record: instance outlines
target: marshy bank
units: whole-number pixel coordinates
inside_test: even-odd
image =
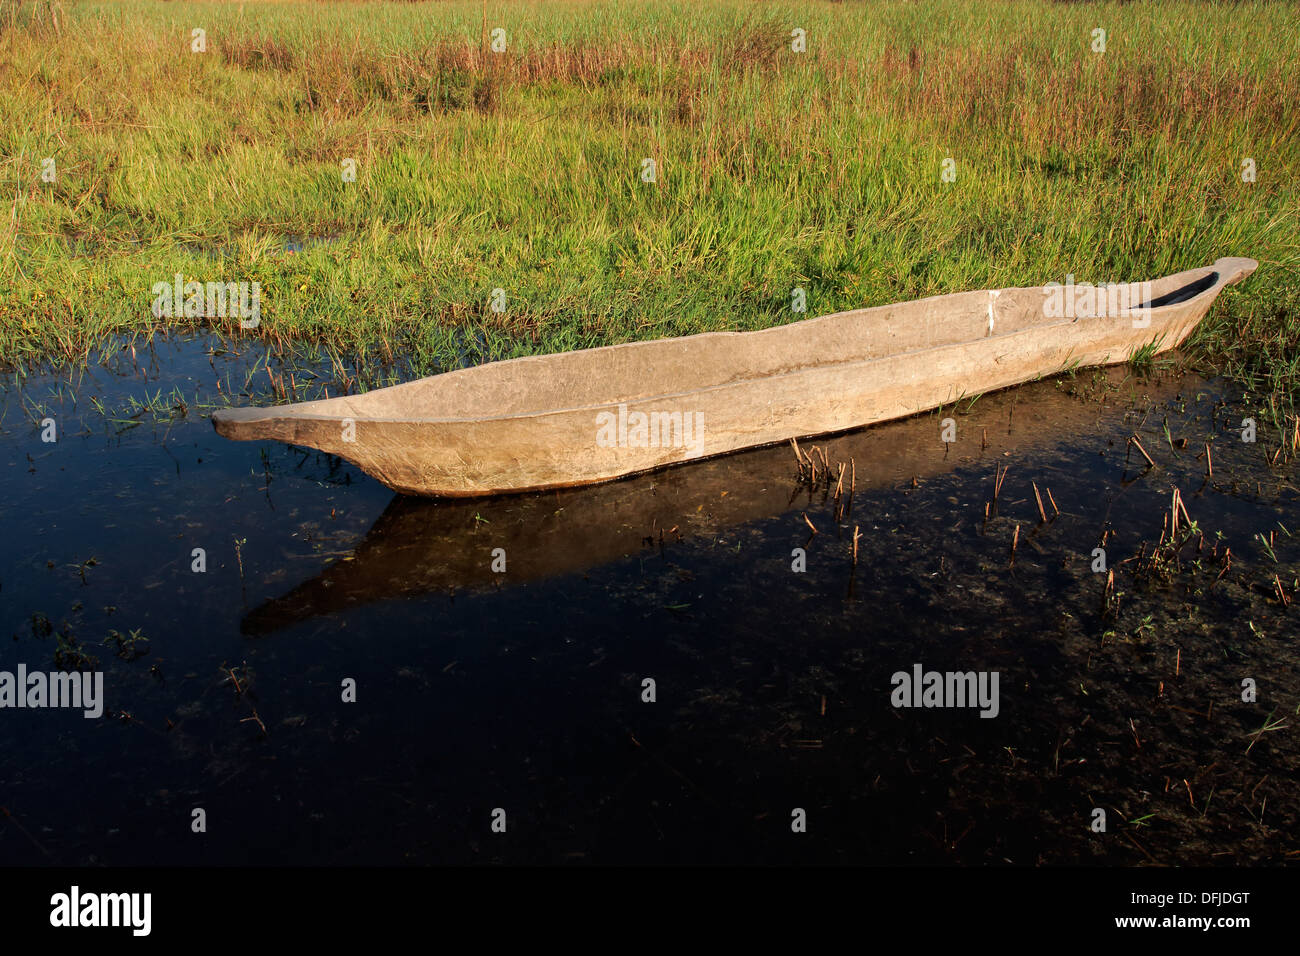
[[[0,741],[5,763],[0,855],[25,863],[743,861],[1199,864],[1284,863],[1296,860],[1300,656],[1295,641],[1298,561],[1295,424],[1258,427],[1245,442],[1240,387],[1172,366],[1083,372],[965,401],[960,406],[813,443],[767,448],[589,489],[460,503],[399,499],[343,462],[291,446],[226,443],[213,434],[203,412],[249,382],[255,402],[272,398],[264,351],[207,336],[118,343],[105,366],[28,378],[6,389],[0,423],[7,540],[0,581],[5,669],[79,660],[104,671],[109,717],[8,710]],[[973,709],[895,709],[891,677],[921,664],[926,670],[999,673],[999,715],[985,720]],[[335,386],[328,363],[279,372]],[[208,835],[190,832],[193,809],[207,810]],[[808,833],[790,833],[792,809],[807,811]],[[492,833],[491,812],[506,809],[507,834]],[[58,423],[57,442],[42,442],[45,419]],[[340,699],[347,678],[357,681],[356,703]]]
[[[726,328],[748,330],[790,320],[796,288],[812,315],[977,288],[1150,279],[1238,254],[1261,260],[1256,280],[1216,308],[1193,344],[1221,370],[1255,378],[1285,415],[1300,377],[1295,183],[1300,180],[1300,81],[1293,5],[1004,3],[755,5],[731,0],[706,5],[643,2],[506,4],[454,3],[25,3],[0,2],[0,114],[0,182],[11,208],[0,219],[0,366],[82,363],[113,334],[168,329],[237,331],[235,322],[153,317],[150,290],[159,281],[258,282],[263,298],[259,339],[277,348],[321,347],[364,374],[401,358],[416,376],[479,361]]]

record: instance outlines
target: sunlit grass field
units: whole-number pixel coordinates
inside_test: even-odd
[[[0,272],[0,362],[9,369],[84,360],[113,333],[156,329],[150,287],[173,278],[260,283],[263,321],[251,332],[222,317],[200,323],[265,341],[276,353],[319,347],[372,385],[392,358],[408,373],[427,373],[469,362],[716,329],[750,329],[792,320],[792,289],[806,289],[808,315],[961,290],[1062,281],[1135,281],[1243,254],[1262,261],[1255,278],[1222,296],[1193,343],[1207,364],[1248,380],[1263,399],[1288,404],[1300,382],[1300,72],[1300,5],[1282,4],[977,2],[906,3],[613,2],[42,2],[0,3]],[[504,290],[505,312],[490,308],[493,289]]]

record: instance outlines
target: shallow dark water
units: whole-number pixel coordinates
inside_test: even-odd
[[[1232,430],[1246,414],[1230,387],[1175,370],[1144,380],[1125,368],[1038,383],[937,413],[813,443],[857,474],[852,503],[799,479],[790,447],[764,449],[590,489],[452,504],[399,498],[346,463],[302,448],[228,442],[213,434],[203,407],[233,389],[269,387],[259,351],[209,353],[216,339],[159,340],[81,375],[10,380],[0,421],[5,550],[0,566],[0,668],[52,668],[58,646],[98,659],[111,716],[0,710],[0,861],[16,863],[754,862],[969,863],[1283,863],[1297,860],[1300,676],[1295,615],[1270,588],[1294,598],[1300,520],[1292,461],[1262,424],[1254,445]],[[990,720],[969,709],[895,709],[890,676],[920,663],[928,670],[998,671],[1001,710]],[[1137,573],[1159,536],[1176,486],[1207,540],[1191,539],[1159,573]],[[1104,612],[1105,575],[1091,571],[1092,551],[1106,530],[1120,609]],[[111,630],[148,640],[147,653],[125,661],[105,642]],[[188,408],[138,414],[131,403],[178,389]],[[986,521],[997,466],[1011,468]],[[40,418],[55,418],[59,441],[42,443]],[[193,808],[207,811],[208,833],[191,833]],[[807,833],[791,833],[792,809],[807,811]],[[957,442],[939,441],[945,417],[957,420]],[[1257,681],[1258,701],[1240,701],[1244,677]],[[1107,833],[1090,831],[1094,808],[1107,811]],[[507,833],[491,832],[493,808],[506,810]],[[1196,456],[1212,440],[1214,479]],[[1125,446],[1135,432],[1156,467]],[[206,549],[207,572],[192,571],[193,548]],[[807,571],[791,571],[794,548],[806,549]],[[346,678],[357,681],[357,702],[340,700]],[[492,571],[493,549],[505,548],[506,573]],[[656,681],[657,701],[641,701],[644,678]],[[1254,535],[1273,531],[1273,561]],[[1040,524],[1032,481],[1051,520]],[[1252,738],[1270,716],[1285,725]]]

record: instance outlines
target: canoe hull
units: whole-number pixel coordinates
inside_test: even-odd
[[[360,397],[265,409],[233,409],[213,414],[217,432],[237,440],[271,439],[317,448],[349,460],[396,491],[412,495],[470,497],[585,485],[796,438],[844,431],[910,415],[1073,368],[1126,362],[1141,347],[1163,352],[1180,344],[1206,313],[1221,288],[1251,273],[1254,260],[1222,259],[1212,267],[1175,276],[1187,289],[1213,275],[1216,281],[1188,299],[1133,313],[1074,318],[1050,316],[1042,288],[959,294],[844,314],[844,323],[880,336],[909,335],[924,347],[839,362],[834,355],[800,355],[802,322],[754,333],[714,333],[664,341],[644,355],[672,383],[670,373],[702,355],[740,352],[745,338],[764,335],[763,350],[786,350],[781,371],[748,379],[741,368],[731,379],[679,391],[574,407],[474,419],[419,420],[374,415],[389,388]],[[907,325],[985,329],[983,336],[929,345]],[[541,356],[519,362],[555,362],[556,375],[564,374],[563,356]],[[657,343],[634,343],[614,349],[635,349]],[[459,372],[422,381],[434,384]]]

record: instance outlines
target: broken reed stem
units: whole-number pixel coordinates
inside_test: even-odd
[[[1139,452],[1147,462],[1149,466],[1154,467],[1155,463],[1154,461],[1145,450],[1136,435],[1132,435],[1129,440],[1132,446],[1137,448]]]
[[[992,509],[997,509],[999,497],[1009,466],[1006,468],[998,464],[995,468],[995,474],[994,495],[992,500],[989,504]],[[986,521],[988,519],[990,508],[986,506]]]
[[[838,480],[834,496],[838,500],[841,496],[843,492],[843,480],[846,468],[844,464],[840,463]]]
[[[1010,552],[1010,560],[1009,567],[1014,567],[1019,535],[1019,525],[1017,524],[1014,529]]]
[[[859,526],[855,525],[854,529],[853,542],[852,561],[853,567],[856,567],[858,560],[858,543],[861,536],[860,533]]]
[[[256,721],[264,734],[269,737],[269,733],[265,725],[257,712],[255,707],[252,707],[253,716],[248,718],[244,718],[239,722],[247,722],[250,720]]]
[[[803,519],[808,526],[812,531],[814,535],[819,532],[810,520],[805,512],[802,513]]]
[[[1049,501],[1053,508],[1055,517],[1060,515],[1059,509],[1051,493],[1050,488],[1045,488]]]
[[[1040,516],[1040,523],[1047,523],[1047,518],[1041,496],[1035,482],[1030,482],[1035,496],[1037,506]]]
[[[1206,464],[1206,478],[1212,478],[1213,476],[1212,457],[1210,444],[1208,442],[1205,444]]]

